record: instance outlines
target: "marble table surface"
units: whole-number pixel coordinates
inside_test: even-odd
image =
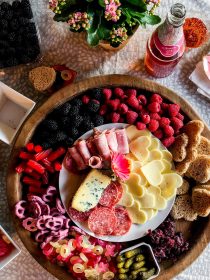
[[[36,65],[40,64],[44,65],[55,64],[65,64],[78,72],[77,80],[96,75],[109,74],[115,73],[120,74],[127,74],[152,79],[146,72],[144,68],[143,61],[145,51],[146,41],[153,29],[153,26],[146,29],[139,28],[126,47],[118,52],[109,52],[105,51],[99,47],[91,48],[87,45],[84,34],[74,34],[69,32],[66,25],[61,23],[55,23],[52,18],[53,14],[47,7],[48,0],[31,0],[34,17],[40,31],[42,55],[42,60],[35,64],[5,70],[5,76],[0,78],[5,83],[21,93],[37,102],[37,106],[43,101],[44,97],[40,94],[35,93],[28,80],[28,71]],[[32,280],[53,280],[55,278],[40,266],[32,257],[25,248],[17,235],[13,226],[8,208],[6,197],[6,185],[5,181],[9,156],[10,152],[10,147],[0,141],[0,224],[9,232],[20,247],[22,251],[20,255],[0,272],[0,279],[9,280],[29,279]],[[202,56],[210,52],[210,42],[207,42],[205,45],[198,49],[188,51],[184,56],[174,73],[169,77],[162,79],[156,79],[156,81],[174,90],[188,101],[206,122],[210,127],[210,101],[206,98],[198,94],[195,86],[188,78],[198,62],[201,60]],[[189,267],[173,279],[180,280],[206,280],[210,279],[210,246],[208,246],[196,261]],[[187,17],[198,17],[202,19],[210,31],[210,0],[182,0],[181,2],[186,6],[187,12]],[[162,0],[162,4],[157,11],[163,19],[170,7],[176,1],[168,0]]]

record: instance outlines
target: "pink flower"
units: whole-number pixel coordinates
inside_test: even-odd
[[[105,0],[104,3],[106,4],[105,13],[105,17],[109,22],[110,20],[116,22],[119,18],[121,14],[121,12],[122,11],[118,10],[118,7],[122,4],[117,0]]]
[[[98,266],[98,270],[97,268],[98,272],[103,273],[108,271],[109,269],[109,264],[108,263],[100,262],[99,262]]]
[[[114,245],[106,245],[106,249],[105,254],[106,257],[110,257],[108,256],[113,257],[115,255],[116,251],[116,246]]]
[[[112,153],[111,160],[111,168],[113,172],[114,172],[117,177],[123,181],[127,180],[129,176],[130,172],[130,165],[128,160],[124,155],[117,153]]]
[[[49,0],[49,4],[50,8],[56,8],[58,4],[58,0]]]

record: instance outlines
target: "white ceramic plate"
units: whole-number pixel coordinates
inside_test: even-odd
[[[166,209],[159,211],[156,216],[144,224],[142,225],[132,224],[131,228],[128,233],[122,236],[99,236],[95,234],[89,230],[86,222],[81,223],[76,221],[74,221],[75,224],[86,232],[90,235],[103,240],[113,242],[124,242],[128,241],[135,240],[144,236],[148,233],[148,230],[153,230],[157,228],[166,218],[170,212],[176,198],[174,197],[168,201]],[[62,164],[62,168],[60,172],[59,179],[59,187],[61,199],[68,214],[68,208],[69,202],[75,193],[77,188],[82,181],[86,175],[76,175],[69,172]],[[112,124],[108,124],[97,127],[98,129],[102,130],[114,128],[123,128],[127,126],[127,124],[119,123]],[[92,130],[86,133],[79,138],[81,139],[85,139],[89,138],[92,134]]]

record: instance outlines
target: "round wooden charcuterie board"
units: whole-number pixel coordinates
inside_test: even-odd
[[[30,237],[30,233],[23,228],[14,214],[14,205],[22,198],[22,189],[19,175],[15,173],[15,167],[16,161],[20,148],[24,146],[29,141],[37,126],[45,117],[52,110],[59,105],[81,94],[88,89],[99,87],[110,86],[133,87],[150,91],[151,92],[157,92],[172,102],[180,104],[182,111],[187,115],[190,120],[197,119],[201,119],[190,105],[189,103],[182,98],[175,92],[153,81],[125,75],[107,75],[103,76],[93,77],[76,83],[60,90],[51,96],[45,103],[35,110],[25,122],[17,135],[12,148],[8,170],[7,183],[7,196],[10,210],[18,233],[22,241],[27,249],[38,262],[47,270],[56,277],[63,280],[68,279],[73,279],[69,273],[61,267],[50,263],[41,252],[36,242]],[[157,279],[162,280],[167,279],[171,279],[187,267],[199,256],[210,240],[210,235],[209,231],[210,221],[208,217],[204,218],[199,218],[196,222],[176,221],[176,229],[182,231],[187,239],[192,240],[190,250],[180,258],[176,263],[161,267],[161,273]],[[210,139],[210,132],[206,124],[203,135]]]

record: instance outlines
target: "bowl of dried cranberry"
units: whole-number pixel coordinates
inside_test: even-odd
[[[35,146],[41,146],[44,151],[50,149],[57,153],[61,147],[65,149],[73,144],[78,137],[94,127],[107,123],[114,122],[123,122],[136,125],[139,129],[143,129],[147,128],[168,147],[173,143],[175,136],[179,134],[184,123],[190,120],[201,119],[191,106],[175,92],[155,82],[124,75],[109,75],[90,78],[76,83],[60,90],[53,95],[32,114],[23,125],[13,144],[8,171],[7,184],[7,194],[9,206],[16,226],[17,231],[21,239],[28,250],[39,263],[51,273],[59,279],[73,279],[66,270],[57,265],[53,265],[41,254],[41,250],[34,241],[29,232],[23,229],[18,219],[15,218],[14,209],[15,204],[26,196],[28,188],[22,180],[21,174],[16,173],[15,169],[19,159],[20,149],[32,141]],[[181,231],[187,239],[190,245],[189,250],[180,257],[175,263],[171,263],[162,266],[161,273],[158,279],[170,279],[179,273],[193,262],[207,245],[209,240],[208,229],[210,224],[208,218],[203,218],[193,222],[176,221],[176,228]],[[209,138],[210,133],[206,124],[203,135]],[[52,173],[56,176],[50,177],[50,180],[55,183],[58,173]],[[176,238],[178,243],[180,238],[178,235]]]

